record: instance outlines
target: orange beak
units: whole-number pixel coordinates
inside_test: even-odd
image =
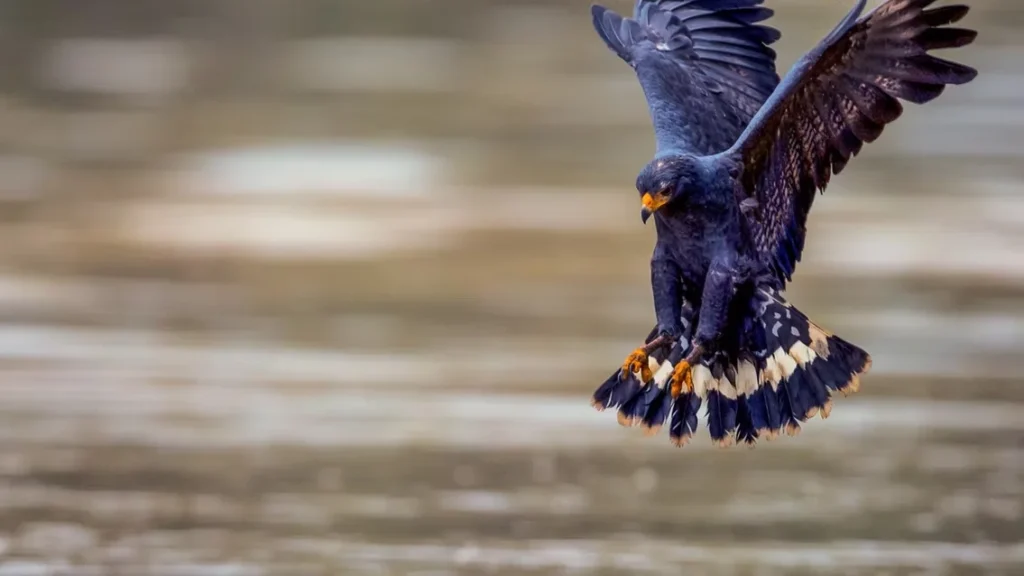
[[[668,196],[661,193],[659,193],[653,196],[649,193],[645,193],[642,198],[642,202],[641,217],[643,222],[646,223],[650,216],[664,205],[668,200]]]

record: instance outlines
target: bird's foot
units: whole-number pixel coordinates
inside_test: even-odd
[[[650,382],[653,376],[649,365],[648,350],[644,347],[640,347],[635,350],[627,357],[622,366],[622,374],[624,378],[630,375],[639,373],[640,380],[645,383]]]
[[[688,393],[693,391],[692,367],[699,361],[703,353],[704,347],[700,344],[694,343],[691,347],[689,354],[682,360],[676,364],[670,379],[670,391],[673,399],[684,393]]]
[[[641,382],[645,384],[650,382],[653,377],[649,355],[654,351],[671,345],[672,341],[671,337],[666,334],[662,334],[632,352],[623,363],[621,370],[621,377],[625,378],[632,374],[638,374]]]
[[[683,393],[693,392],[692,367],[686,360],[682,360],[674,368],[670,381],[670,390],[672,398],[676,398]]]

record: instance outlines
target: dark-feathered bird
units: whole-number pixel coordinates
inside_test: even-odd
[[[631,20],[598,5],[592,8],[595,29],[611,49],[635,70],[648,103],[656,137],[656,155],[637,177],[644,223],[653,215],[658,237],[650,265],[657,325],[648,338],[593,395],[597,409],[618,408],[620,424],[644,426],[651,434],[670,420],[670,436],[677,445],[685,444],[697,430],[697,412],[706,401],[710,436],[721,446],[800,431],[800,423],[818,414],[829,416],[832,392],[850,393],[859,389],[859,378],[872,363],[867,352],[816,325],[781,296],[805,245],[805,222],[817,190],[823,192],[830,178],[902,113],[901,100],[922,104],[939,96],[947,84],[964,84],[977,76],[974,69],[927,54],[929,50],[965,46],[975,40],[976,31],[946,26],[966,16],[968,6],[929,8],[936,0],[889,0],[861,18],[866,0],[860,0],[844,20],[779,82],[772,45],[780,33],[761,23],[773,14],[758,0],[638,0]]]

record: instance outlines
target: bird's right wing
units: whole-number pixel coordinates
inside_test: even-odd
[[[760,6],[764,0],[638,0],[632,18],[625,18],[602,6],[593,5],[592,12],[595,29],[609,47],[635,70],[648,102],[659,151],[671,149],[706,155],[717,153],[729,147],[778,84],[779,78],[775,68],[775,53],[769,46],[781,36],[777,30],[761,23],[774,13]]]
[[[866,16],[858,20],[866,0],[861,0],[836,29],[795,65],[726,155],[740,161],[742,191],[756,206],[748,215],[755,244],[783,284],[790,278],[803,249],[806,219],[817,190],[824,190],[833,173],[838,174],[863,145],[878,138],[886,125],[898,119],[903,109],[898,99],[920,104],[940,96],[947,84],[963,84],[975,78],[977,70],[927,54],[928,50],[966,46],[975,40],[976,31],[944,26],[958,21],[968,13],[967,6],[949,6],[925,10],[937,0],[889,0]]]

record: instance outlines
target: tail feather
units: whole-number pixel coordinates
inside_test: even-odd
[[[833,355],[837,357],[834,361],[838,364],[846,367],[849,374],[850,381],[861,373],[870,369],[871,363],[870,356],[863,350],[837,336],[831,336],[828,338],[830,350],[833,350]]]
[[[736,389],[734,384],[729,378],[722,361],[716,361],[712,366],[709,372],[710,376],[705,385],[708,405],[708,426],[712,440],[720,446],[726,446],[733,442],[737,427],[738,402]],[[699,387],[695,383],[695,388]]]
[[[753,445],[759,436],[761,430],[766,428],[767,418],[766,407],[762,399],[753,397],[758,385],[757,362],[755,357],[751,354],[741,354],[736,366],[735,376],[734,380],[737,393],[737,441]],[[746,330],[750,330],[751,323],[745,321]]]
[[[774,292],[765,292],[766,298],[759,307],[759,319],[753,323],[745,323],[744,342],[739,351],[731,354],[719,351],[702,359],[691,369],[692,387],[673,399],[665,382],[682,357],[681,348],[677,346],[666,356],[651,355],[652,382],[643,384],[633,375],[624,378],[619,370],[595,391],[593,404],[599,409],[618,408],[620,423],[631,426],[641,425],[648,434],[656,433],[668,420],[671,441],[678,446],[686,445],[697,431],[700,409],[706,402],[708,431],[713,442],[721,447],[740,442],[752,445],[762,438],[770,440],[784,432],[790,436],[800,433],[802,423],[815,416],[827,419],[832,409],[832,394],[837,392],[847,395],[860,389],[859,377],[871,369],[871,356],[859,347],[822,329]]]
[[[764,417],[755,419],[759,424],[757,428],[759,437],[764,437],[769,440],[774,439],[783,425],[783,410],[782,403],[775,385],[770,382],[759,382],[757,388],[750,396],[750,402],[753,413]]]
[[[656,435],[669,419],[673,409],[673,399],[669,391],[669,380],[676,364],[683,358],[684,350],[679,346],[675,346],[665,355],[664,350],[654,353],[655,360],[660,366],[648,387],[655,391],[654,395],[648,403],[646,411],[640,422],[646,436]]]
[[[846,387],[849,383],[850,377],[849,373],[834,363],[825,361],[827,362],[817,362],[808,367],[808,370],[815,374],[821,381],[825,382],[830,394],[833,392],[839,392],[845,395],[850,394]]]
[[[641,421],[642,426],[646,435],[653,435],[657,433],[668,419],[672,404],[671,397],[664,387],[652,386],[656,392],[653,399],[648,403],[646,411]]]
[[[818,414],[829,398],[827,390],[820,382],[813,373],[805,369],[800,369],[793,374],[790,380],[790,387],[796,389],[798,405],[793,406],[794,413],[800,420],[804,421]]]
[[[606,381],[597,388],[593,395],[591,403],[593,407],[600,411],[618,408],[632,398],[640,390],[640,383],[632,376],[623,374],[621,369],[615,371]]]
[[[683,446],[691,440],[698,427],[698,413],[702,404],[702,399],[700,395],[694,392],[686,392],[678,396],[672,403],[672,409],[670,431],[670,439],[677,446]]]
[[[806,376],[806,372],[802,370],[796,370],[787,381],[787,388],[791,396],[791,407],[795,420],[805,420],[807,414],[817,405],[809,388],[809,382]]]
[[[807,383],[807,389],[809,393],[811,402],[811,408],[805,413],[805,417],[811,418],[819,413],[830,400],[830,393],[825,383],[821,380],[816,372],[808,369],[803,365],[801,372]]]
[[[638,390],[627,400],[620,407],[617,415],[619,424],[623,426],[634,426],[639,425],[646,413],[651,402],[658,391],[657,387],[649,386],[645,386],[641,388],[638,383]]]
[[[795,415],[794,406],[795,402],[791,390],[790,382],[784,380],[779,382],[779,387],[777,393],[779,400],[780,409],[781,429],[792,435],[796,434],[795,430],[799,428],[799,422]],[[781,430],[774,430],[777,433]]]
[[[765,357],[765,369],[762,373],[762,389],[769,388],[774,379],[778,378],[778,395],[780,399],[781,423],[770,422],[769,431],[785,430],[789,434],[798,434],[801,423],[816,415],[826,418],[831,412],[831,393],[836,391],[846,394],[854,392],[859,386],[859,375],[870,369],[870,357],[864,350],[822,329],[776,294],[772,293],[762,315],[766,333],[767,352],[771,355]]]
[[[648,434],[654,434],[661,428],[668,416],[669,402],[664,398],[668,395],[665,386],[670,369],[661,368],[655,376],[655,380],[645,384],[636,383],[638,387],[632,396],[623,403],[619,409],[618,416],[619,423],[624,426],[635,426],[642,425]],[[658,358],[653,358],[652,365],[658,364]]]
[[[766,400],[762,391],[758,390],[749,396],[745,396],[741,404],[745,409],[754,432],[752,436],[755,440],[767,431],[769,427],[769,418]]]
[[[718,390],[711,390],[707,392],[708,412],[708,425],[711,438],[716,444],[724,446],[730,444],[736,431],[737,425],[738,401],[734,398],[730,398]]]
[[[745,396],[740,396],[737,401],[737,418],[736,441],[749,445],[753,445],[757,442],[759,426],[755,423],[755,419],[751,409],[751,400]]]

